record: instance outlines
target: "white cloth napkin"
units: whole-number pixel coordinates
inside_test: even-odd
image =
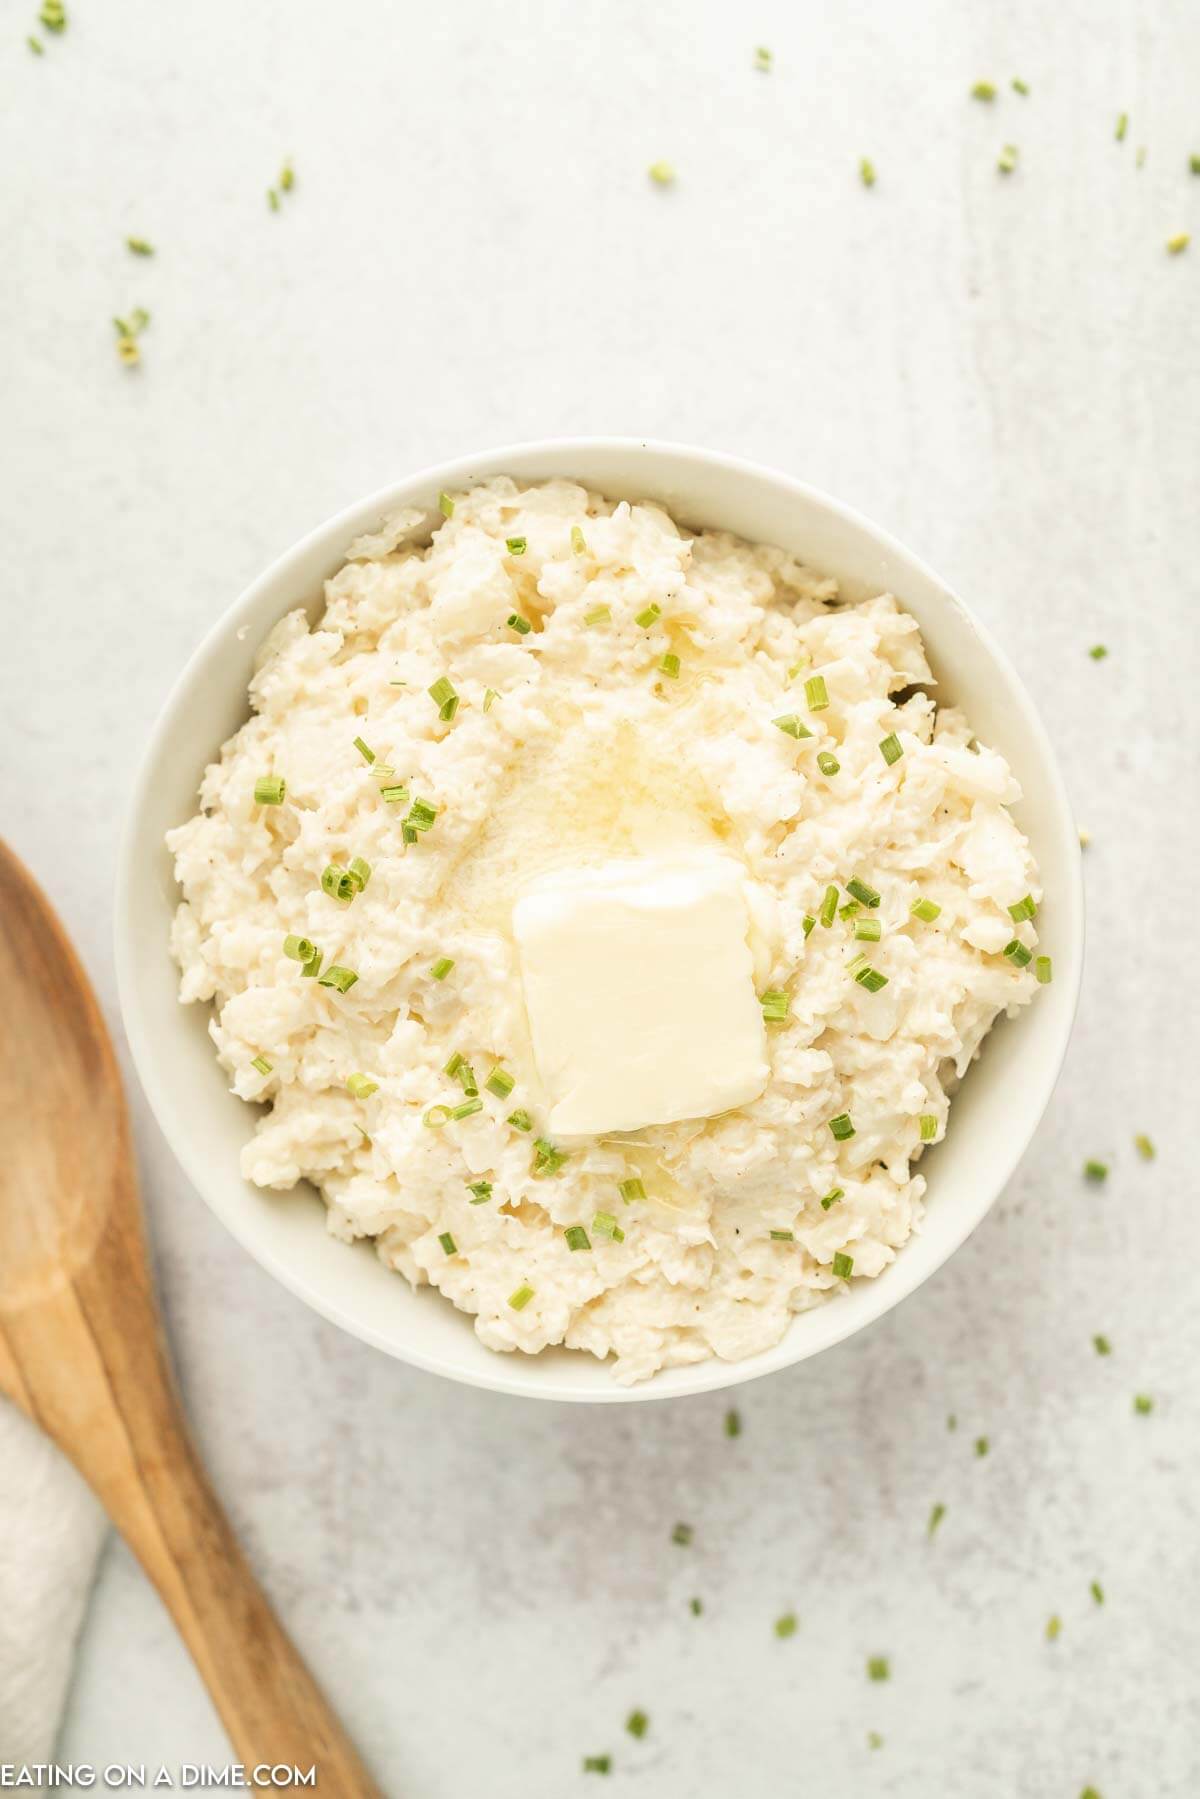
[[[17,1764],[47,1761],[53,1753],[73,1664],[74,1651],[106,1525],[104,1514],[86,1485],[54,1445],[11,1405],[0,1399],[0,1760]]]

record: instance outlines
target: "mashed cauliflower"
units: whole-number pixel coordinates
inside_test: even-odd
[[[444,519],[406,510],[352,545],[315,628],[298,609],[263,644],[249,694],[254,713],[204,774],[198,815],[168,835],[183,896],[171,935],[185,1002],[213,1004],[211,1036],[236,1094],[263,1107],[242,1158],[247,1177],[270,1189],[310,1180],[322,1193],[335,1237],[372,1237],[381,1258],[415,1285],[429,1282],[466,1313],[489,1348],[533,1353],[559,1343],[609,1358],[622,1383],[711,1356],[740,1359],[775,1344],[793,1315],[886,1268],[922,1219],[922,1151],[946,1132],[949,1097],[999,1013],[1014,1014],[1050,974],[1031,923],[1041,894],[1027,843],[1006,809],[1020,794],[1002,757],[975,742],[962,714],[936,703],[917,625],[887,593],[853,605],[793,555],[715,532],[687,533],[654,505],[615,503],[562,480],[529,487],[500,478],[442,501]],[[613,857],[713,847],[738,858],[772,904],[754,946],[771,1075],[760,1097],[731,1111],[622,1134],[550,1141],[522,995],[511,910],[531,878]]]

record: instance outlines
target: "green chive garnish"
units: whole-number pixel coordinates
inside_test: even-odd
[[[611,1770],[611,1756],[607,1754],[585,1755],[582,1760],[582,1771],[607,1775]],[[510,1305],[514,1303],[510,1298]],[[533,1289],[529,1289],[530,1295]],[[522,1309],[518,1306],[514,1309]]]
[[[26,39],[27,46],[32,53],[40,57],[44,55],[44,48],[39,39],[32,35],[28,35]]]
[[[769,1240],[781,1242],[795,1242],[794,1232],[790,1230],[777,1230],[773,1229],[769,1231]]]
[[[317,952],[313,942],[304,937],[290,934],[284,937],[283,946],[283,953],[290,958],[296,960],[302,964],[306,964],[312,961]]]
[[[415,798],[405,821],[406,827],[414,832],[423,832],[432,828],[439,811],[428,802],[420,798]]]
[[[703,1607],[703,1603],[701,1599],[693,1597],[689,1602],[689,1608],[694,1616],[698,1616],[702,1615]]]
[[[676,172],[674,167],[669,161],[659,160],[649,166],[647,173],[652,181],[657,185],[664,187],[673,184],[676,178]]]
[[[855,972],[854,976],[855,982],[871,993],[879,992],[888,982],[888,977],[878,970],[869,965],[864,965]]]
[[[649,1723],[648,1715],[640,1710],[633,1710],[626,1720],[625,1727],[628,1733],[634,1737],[639,1739],[645,1736]]]
[[[817,921],[814,915],[809,914],[805,914],[802,921],[803,936],[806,941],[816,925]]]
[[[38,14],[38,19],[46,29],[60,35],[65,30],[67,23],[66,9],[63,0],[43,0],[43,4]]]
[[[945,1515],[946,1508],[944,1504],[938,1502],[932,1506],[927,1528],[927,1536],[932,1537],[937,1530]]]
[[[1051,957],[1044,955],[1040,955],[1035,959],[1034,968],[1035,978],[1039,984],[1051,984],[1053,971]]]
[[[510,1296],[507,1303],[512,1310],[522,1311],[534,1294],[534,1289],[527,1284],[522,1284]]]
[[[859,163],[859,171],[860,179],[864,187],[871,188],[875,183],[877,178],[874,163],[864,156]]]
[[[254,803],[261,805],[277,805],[283,803],[286,795],[286,783],[284,777],[274,776],[266,776],[257,778],[254,788]]]
[[[640,1178],[632,1177],[620,1182],[618,1190],[625,1205],[638,1201],[645,1201],[647,1197],[645,1186]]]
[[[438,1240],[446,1256],[451,1256],[457,1253],[457,1247],[454,1238],[450,1232],[439,1233]]]
[[[829,885],[825,892],[819,912],[819,919],[822,926],[832,927],[837,910],[838,902],[838,888],[834,885]]]
[[[884,1656],[869,1657],[867,1663],[867,1672],[870,1680],[878,1682],[885,1681],[890,1678],[890,1666],[889,1659]]]
[[[1094,1159],[1085,1160],[1083,1172],[1086,1179],[1096,1182],[1102,1182],[1108,1177],[1109,1169],[1107,1163]]]
[[[759,997],[764,1020],[768,1022],[782,1022],[787,1018],[790,1005],[790,999],[787,993],[781,990],[767,990]]]
[[[289,160],[283,166],[279,179],[279,185],[282,191],[290,192],[295,184],[295,176],[292,164]]]
[[[302,978],[307,977],[313,978],[319,976],[323,959],[323,953],[318,947],[309,961],[303,965],[301,972]]]
[[[589,628],[602,624],[610,623],[612,617],[611,608],[607,605],[598,605],[584,614],[583,624]]]
[[[834,1254],[832,1264],[832,1271],[836,1277],[845,1279],[851,1276],[854,1264],[851,1256],[839,1251]]]
[[[1057,1615],[1052,1615],[1047,1621],[1045,1633],[1047,1641],[1054,1642],[1061,1633],[1061,1618]]]
[[[252,1059],[251,1066],[263,1076],[269,1075],[273,1070],[273,1065],[264,1057],[260,1055]]]
[[[1089,1590],[1094,1601],[1098,1605],[1102,1606],[1105,1602],[1105,1597],[1102,1585],[1098,1580],[1093,1579],[1089,1584]]]
[[[931,1142],[937,1137],[938,1121],[936,1115],[928,1114],[923,1114],[918,1117],[920,1139],[924,1142]]]
[[[818,767],[823,774],[830,777],[837,774],[840,770],[840,764],[837,758],[829,751],[819,751],[817,757]]]
[[[344,995],[359,979],[357,973],[343,966],[333,964],[317,976],[319,985],[336,989]]]
[[[836,1116],[827,1122],[833,1138],[838,1141],[846,1141],[855,1135],[855,1128],[848,1112]]]
[[[1138,1133],[1133,1140],[1136,1148],[1140,1156],[1145,1160],[1151,1160],[1155,1158],[1156,1150],[1152,1140],[1149,1136],[1143,1133]]]
[[[473,1196],[470,1202],[473,1205],[485,1203],[491,1199],[493,1191],[492,1183],[484,1178],[475,1182],[467,1183],[467,1189]]]
[[[570,537],[571,547],[574,554],[582,555],[587,553],[587,543],[582,528],[577,524],[571,527]]]
[[[1026,919],[1031,920],[1035,918],[1037,910],[1036,904],[1031,894],[1027,894],[1023,899],[1013,905],[1009,905],[1007,909],[1014,923],[1019,923]]]
[[[634,621],[640,628],[647,629],[653,626],[662,615],[660,607],[655,603],[650,603],[647,607],[637,614]]]
[[[755,51],[754,61],[755,67],[759,72],[770,72],[773,64],[773,53],[770,48],[763,46],[758,46]]]
[[[981,80],[974,83],[970,90],[970,97],[980,101],[990,102],[995,100],[997,89],[991,81]]]
[[[1181,230],[1166,239],[1166,250],[1173,256],[1181,254],[1190,244],[1190,233]]]
[[[1154,1401],[1150,1396],[1140,1394],[1135,1396],[1133,1404],[1135,1413],[1142,1415],[1148,1415],[1153,1411]]]
[[[781,1639],[786,1639],[795,1635],[798,1627],[798,1621],[795,1613],[788,1613],[777,1618],[774,1624],[774,1634]]]
[[[353,1097],[360,1099],[365,1099],[378,1090],[378,1083],[365,1074],[360,1072],[349,1075],[346,1080],[346,1087]]]
[[[863,918],[855,920],[853,935],[855,940],[879,942],[881,938],[881,924],[877,918]]]
[[[1012,77],[1011,84],[1013,90],[1024,97],[1028,96],[1030,92],[1029,86],[1021,77]]]
[[[519,635],[529,634],[533,628],[530,620],[515,612],[507,616],[506,625]]]
[[[1013,939],[1006,946],[1003,952],[1004,956],[1016,966],[1021,967],[1027,966],[1033,960],[1033,952],[1017,939]]]
[[[775,718],[771,721],[777,729],[798,740],[812,736],[811,732],[795,714],[787,714]]]
[[[347,871],[350,878],[355,884],[358,891],[362,891],[370,880],[371,874],[370,864],[362,857],[355,857],[351,862]]]
[[[454,515],[455,505],[453,499],[443,490],[438,497],[438,506],[444,517],[449,520]]]
[[[1103,644],[1095,644],[1089,650],[1089,655],[1091,659],[1099,661],[1106,658],[1108,654],[1107,646]]]
[[[428,971],[431,978],[439,982],[444,981],[455,965],[455,959],[443,956],[438,958]]]
[[[523,1109],[518,1109],[508,1116],[507,1122],[514,1128],[523,1132],[530,1132],[533,1127],[533,1122],[529,1112]]]
[[[457,1121],[481,1112],[483,1108],[483,1101],[478,1097],[472,1097],[466,1099],[458,1105],[450,1109],[450,1119]]]
[[[359,752],[363,759],[368,765],[373,764],[376,760],[375,752],[367,745],[361,737],[355,737],[352,744]]]
[[[625,1233],[619,1225],[615,1216],[607,1211],[600,1211],[595,1214],[592,1223],[592,1231],[595,1236],[606,1238],[614,1242],[620,1242],[624,1240]]]
[[[155,253],[154,247],[149,241],[142,238],[128,236],[125,241],[128,249],[132,254],[143,257],[152,257]]]
[[[1107,1357],[1113,1352],[1110,1340],[1104,1334],[1095,1334],[1092,1340],[1095,1351],[1098,1355]]]
[[[679,679],[681,665],[679,656],[673,652],[666,652],[660,660],[658,667],[663,674],[672,679]]]
[[[1114,135],[1117,142],[1124,141],[1127,132],[1128,122],[1128,115],[1125,111],[1118,115]]]
[[[515,556],[523,555],[527,548],[527,539],[523,536],[517,536],[506,539],[506,551]]]
[[[974,1446],[976,1455],[979,1458],[985,1457],[989,1452],[990,1445],[989,1440],[986,1436],[981,1436],[975,1440]]]
[[[740,1436],[742,1429],[742,1422],[740,1414],[736,1409],[731,1408],[725,1413],[724,1424],[724,1430],[727,1437],[734,1438]]]
[[[406,803],[410,797],[408,788],[401,784],[393,784],[380,787],[380,796],[386,804]]]
[[[515,1086],[515,1080],[502,1065],[497,1065],[491,1070],[484,1083],[485,1088],[499,1099],[507,1098]]]
[[[829,701],[825,679],[820,675],[814,675],[806,680],[805,685],[806,704],[810,710],[821,710],[828,707]]]
[[[483,706],[483,710],[485,714],[489,712],[499,696],[497,691],[488,687],[485,691]]]
[[[1200,176],[1200,154],[1194,153],[1189,155],[1188,164],[1190,172],[1193,176]]]
[[[879,750],[886,764],[892,765],[901,758],[904,752],[901,744],[895,733],[889,733],[879,744]]]
[[[564,1236],[568,1248],[572,1251],[586,1251],[591,1249],[591,1244],[585,1228],[579,1225],[574,1225],[566,1228]]]
[[[844,1190],[839,1187],[834,1187],[819,1202],[822,1210],[827,1211],[837,1202],[844,1197]]]
[[[336,864],[328,864],[321,875],[321,886],[325,893],[343,903],[350,903],[360,889],[349,871]]]
[[[694,1529],[690,1524],[679,1522],[674,1527],[671,1534],[671,1541],[678,1546],[688,1546],[692,1543],[694,1536]]]
[[[568,1154],[555,1146],[550,1140],[540,1137],[535,1140],[535,1154],[533,1168],[534,1174],[552,1175],[558,1172],[568,1159]]]
[[[911,905],[911,915],[919,918],[926,922],[933,922],[940,914],[942,907],[931,900],[921,897]]]
[[[847,891],[864,905],[872,909],[877,908],[881,902],[881,894],[856,876],[847,882]]]
[[[447,1072],[453,1072],[460,1082],[467,1097],[477,1097],[479,1090],[474,1071],[469,1062],[459,1056],[457,1060],[457,1065],[452,1071],[447,1067]]]
[[[448,678],[442,675],[426,690],[437,705],[440,719],[449,722],[454,717],[459,705],[459,697]]]

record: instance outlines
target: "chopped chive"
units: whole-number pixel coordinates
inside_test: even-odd
[[[754,58],[755,68],[760,72],[770,72],[773,65],[773,52],[769,47],[759,46],[755,50]]]
[[[273,1066],[268,1059],[260,1055],[252,1059],[251,1067],[264,1076],[268,1075],[273,1072]]]
[[[591,628],[597,625],[610,623],[612,618],[611,608],[607,605],[597,605],[584,614],[583,623],[585,627]]]
[[[454,499],[444,491],[440,491],[438,497],[438,506],[444,517],[448,520],[454,515],[455,507]]]
[[[882,1748],[884,1744],[884,1738],[880,1733],[874,1730],[867,1731],[866,1739],[868,1748],[873,1751]]]
[[[254,802],[259,805],[277,805],[283,803],[286,795],[286,783],[284,777],[274,776],[266,776],[257,778],[254,788]]]
[[[1034,968],[1035,978],[1039,984],[1051,984],[1053,972],[1051,957],[1044,955],[1040,955],[1035,959]]]
[[[1007,175],[1015,171],[1017,166],[1019,155],[1019,150],[1017,146],[1010,144],[1005,144],[997,157],[997,167],[998,171]]]
[[[784,733],[798,740],[804,738],[812,737],[812,733],[795,714],[787,714],[775,718],[771,721],[775,727]]]
[[[315,949],[312,958],[303,965],[301,972],[302,978],[307,977],[314,978],[320,975],[323,958],[323,952],[319,949]]]
[[[460,1057],[457,1068],[453,1071],[459,1080],[467,1097],[473,1098],[478,1095],[479,1090],[474,1071],[470,1063]]]
[[[1107,1163],[1094,1159],[1087,1159],[1083,1166],[1084,1177],[1093,1182],[1102,1182],[1108,1177],[1109,1169]]]
[[[1003,953],[1005,957],[1017,967],[1025,967],[1033,960],[1033,953],[1019,940],[1014,938],[1005,947]]]
[[[1136,1148],[1140,1156],[1145,1160],[1151,1160],[1155,1158],[1156,1152],[1155,1145],[1149,1136],[1143,1133],[1138,1133],[1133,1140]]]
[[[1095,1334],[1092,1339],[1095,1352],[1101,1356],[1107,1357],[1113,1352],[1110,1340],[1104,1334]]]
[[[343,995],[359,980],[357,973],[343,966],[332,964],[322,973],[318,975],[318,983],[323,986],[337,989]]]
[[[438,815],[438,810],[422,798],[416,797],[413,801],[409,812],[404,822],[406,841],[415,841],[415,836],[409,838],[408,833],[419,833],[431,829]]]
[[[837,758],[830,751],[819,751],[817,757],[817,761],[820,771],[827,776],[836,775],[840,770],[840,764]]]
[[[927,1535],[932,1538],[945,1516],[946,1507],[943,1503],[937,1502],[932,1506],[927,1528]]]
[[[585,1228],[579,1225],[574,1225],[566,1228],[564,1236],[568,1248],[571,1252],[591,1250],[591,1244]]]
[[[970,90],[970,97],[979,101],[990,102],[996,98],[997,88],[991,81],[979,80],[974,83]]]
[[[829,885],[826,889],[819,912],[820,923],[824,926],[829,927],[833,925],[838,903],[838,888],[834,885]]]
[[[694,1528],[689,1524],[678,1521],[671,1532],[671,1541],[677,1546],[688,1546],[692,1543],[694,1536]]]
[[[1105,1603],[1105,1596],[1103,1588],[1101,1584],[1098,1580],[1093,1579],[1089,1584],[1089,1591],[1095,1603],[1101,1606]]]
[[[674,167],[669,161],[659,160],[650,165],[647,172],[650,178],[656,185],[665,187],[673,184],[676,178],[676,172]]]
[[[849,900],[838,908],[838,917],[846,921],[856,918],[862,909],[861,902],[857,900]]]
[[[1021,77],[1013,77],[1011,81],[1011,85],[1014,91],[1024,97],[1028,96],[1030,92],[1029,86]]]
[[[1170,255],[1180,255],[1190,244],[1190,233],[1181,230],[1166,239],[1166,249]]]
[[[855,877],[846,883],[847,891],[867,907],[873,909],[879,907],[881,900],[881,894],[859,878]]]
[[[890,766],[900,759],[904,753],[903,748],[895,732],[888,734],[878,745],[879,750],[886,764]]]
[[[485,1203],[491,1199],[493,1191],[493,1184],[484,1178],[478,1181],[466,1184],[468,1190],[473,1196],[470,1202],[472,1205]]]
[[[615,1216],[607,1211],[600,1211],[595,1214],[592,1223],[592,1231],[595,1236],[606,1238],[614,1242],[620,1242],[624,1240],[625,1233],[619,1225]]]
[[[940,914],[942,907],[929,899],[921,897],[913,903],[910,910],[912,915],[921,919],[926,922],[933,922]]]
[[[284,937],[283,946],[283,952],[286,956],[303,964],[310,963],[317,952],[316,947],[312,941],[304,937],[293,934]]]
[[[527,539],[523,536],[516,536],[506,539],[506,549],[512,555],[516,556],[523,555],[527,548]]]
[[[49,31],[60,34],[65,30],[67,23],[67,15],[63,0],[43,0],[43,4],[37,16],[41,24]]]
[[[588,546],[582,528],[576,524],[571,527],[570,537],[571,547],[574,554],[581,555],[586,554]]]
[[[607,1754],[585,1755],[582,1760],[582,1771],[607,1775],[611,1770],[611,1756]],[[513,1299],[508,1302],[513,1305]],[[515,1309],[521,1309],[518,1305]]]
[[[736,1438],[742,1433],[742,1422],[740,1413],[734,1408],[730,1408],[725,1414],[724,1423],[724,1432],[727,1437]]]
[[[825,679],[820,675],[814,675],[806,680],[805,685],[806,704],[810,710],[821,710],[828,707],[829,701]]]
[[[984,1458],[989,1452],[990,1446],[989,1439],[985,1436],[980,1436],[975,1440],[974,1447],[977,1458]]]
[[[359,891],[363,891],[371,876],[371,866],[363,857],[354,857],[350,863],[347,872]]]
[[[652,602],[635,616],[634,622],[641,628],[648,629],[654,625],[662,615],[661,609],[657,604]]]
[[[645,1201],[647,1197],[645,1186],[641,1179],[636,1177],[632,1177],[619,1183],[619,1190],[621,1197],[626,1205],[638,1201]]]
[[[535,1140],[535,1153],[533,1169],[535,1174],[552,1175],[558,1172],[569,1158],[567,1152],[561,1150],[546,1138],[540,1137]]]
[[[1046,1639],[1051,1642],[1056,1641],[1061,1632],[1061,1619],[1056,1613],[1048,1619],[1045,1630]]]
[[[702,1615],[703,1609],[703,1603],[701,1599],[694,1597],[689,1601],[689,1608],[694,1616],[698,1616]]]
[[[878,970],[869,965],[865,965],[856,971],[854,976],[855,982],[868,991],[874,993],[880,991],[888,982],[888,977]]]
[[[875,185],[877,177],[874,164],[869,158],[863,157],[859,163],[859,173],[861,182],[867,189]]]
[[[375,752],[366,744],[362,738],[356,736],[353,740],[353,745],[359,752],[363,759],[368,765],[373,764],[376,760]]]
[[[358,1072],[348,1076],[346,1080],[346,1087],[352,1096],[359,1099],[365,1099],[378,1090],[378,1083],[365,1074]]]
[[[295,184],[295,176],[293,167],[289,159],[283,166],[279,179],[279,186],[285,192],[291,191]]]
[[[828,1126],[834,1139],[838,1141],[846,1141],[855,1135],[855,1128],[848,1113],[842,1113],[828,1121]]]
[[[436,959],[434,964],[428,970],[430,977],[439,982],[444,981],[455,965],[455,959],[443,956]]]
[[[427,1109],[423,1116],[423,1122],[426,1127],[436,1129],[443,1128],[450,1120],[451,1115],[450,1108],[443,1104],[437,1104]]]
[[[522,1284],[510,1296],[507,1303],[512,1310],[522,1311],[534,1294],[534,1289],[527,1284]]]
[[[483,705],[483,711],[485,714],[489,712],[499,696],[498,692],[489,687],[485,689]]]
[[[937,1137],[938,1121],[936,1115],[928,1114],[921,1114],[918,1119],[920,1140],[924,1142],[931,1142]]]
[[[798,1621],[795,1613],[785,1613],[775,1620],[774,1627],[774,1633],[778,1639],[787,1639],[795,1635],[798,1627]]]
[[[810,914],[805,914],[802,920],[803,937],[806,941],[812,931],[815,927],[817,921],[814,915]]]
[[[811,659],[805,652],[801,652],[800,659],[787,669],[787,681],[792,683],[805,667],[809,666]]]
[[[821,1210],[828,1211],[836,1203],[844,1197],[844,1190],[839,1187],[835,1187],[820,1199]]]
[[[1118,115],[1114,135],[1117,142],[1124,141],[1127,132],[1128,122],[1128,115],[1125,111]]]
[[[1135,1413],[1139,1415],[1149,1415],[1153,1410],[1155,1401],[1149,1396],[1141,1394],[1134,1397],[1133,1405]]]
[[[351,903],[359,889],[354,879],[346,869],[331,863],[322,871],[321,882],[322,890],[328,895],[345,904]]]
[[[523,1109],[518,1109],[508,1116],[507,1122],[514,1128],[523,1132],[530,1132],[533,1127],[533,1122],[529,1112]]]
[[[1189,155],[1188,162],[1190,173],[1195,176],[1200,176],[1200,154],[1194,153]]]
[[[386,804],[406,803],[410,797],[408,788],[402,784],[393,784],[380,787],[380,796]]]
[[[507,626],[520,635],[525,635],[531,632],[533,627],[529,619],[515,612],[507,617],[506,622]]]
[[[126,246],[132,254],[143,257],[152,257],[155,253],[155,247],[147,240],[139,237],[127,236],[125,240]]]
[[[515,1080],[502,1065],[495,1065],[485,1080],[484,1085],[487,1090],[497,1097],[506,1099],[515,1086]]]
[[[1106,645],[1098,643],[1094,645],[1090,648],[1088,653],[1091,659],[1099,661],[1106,658],[1109,652]]]
[[[790,1005],[789,995],[785,991],[772,989],[764,992],[760,997],[760,1001],[763,1017],[766,1022],[781,1022],[787,1018]]]
[[[1037,906],[1031,894],[1027,894],[1024,898],[1015,904],[1007,907],[1008,912],[1014,923],[1019,923],[1026,919],[1031,920],[1035,918],[1037,911]]]
[[[44,47],[38,38],[30,34],[26,39],[27,46],[32,53],[40,57],[44,55]]]
[[[947,1415],[946,1426],[948,1431],[953,1432],[957,1430],[957,1419],[955,1414],[952,1413]]]
[[[449,1232],[439,1233],[438,1240],[446,1256],[451,1256],[457,1253],[457,1247],[453,1235]]]
[[[673,652],[668,652],[663,655],[658,665],[661,672],[671,679],[679,679],[681,665],[679,656]]]
[[[855,940],[878,942],[881,938],[881,924],[877,918],[863,918],[855,920],[853,935]]]
[[[783,1242],[795,1242],[794,1232],[790,1230],[777,1230],[773,1229],[769,1231],[769,1240]]]
[[[458,1121],[482,1111],[484,1102],[478,1097],[472,1097],[466,1099],[458,1105],[450,1109],[450,1116],[452,1120]]]
[[[870,1680],[878,1682],[887,1681],[890,1677],[890,1666],[889,1659],[884,1656],[874,1656],[867,1659],[867,1672]]]
[[[851,1256],[839,1251],[834,1254],[832,1262],[832,1271],[836,1277],[845,1279],[851,1276],[854,1264]]]
[[[442,675],[426,690],[438,708],[440,720],[448,722],[454,718],[459,706],[459,697],[448,678]]]

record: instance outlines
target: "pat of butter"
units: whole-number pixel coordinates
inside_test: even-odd
[[[548,1129],[563,1136],[619,1131],[716,1114],[759,1096],[768,1078],[763,1017],[755,990],[747,877],[741,865],[726,855],[701,850],[687,855],[616,861],[549,874],[527,887],[514,906],[513,923],[537,1069],[551,1102]]]

